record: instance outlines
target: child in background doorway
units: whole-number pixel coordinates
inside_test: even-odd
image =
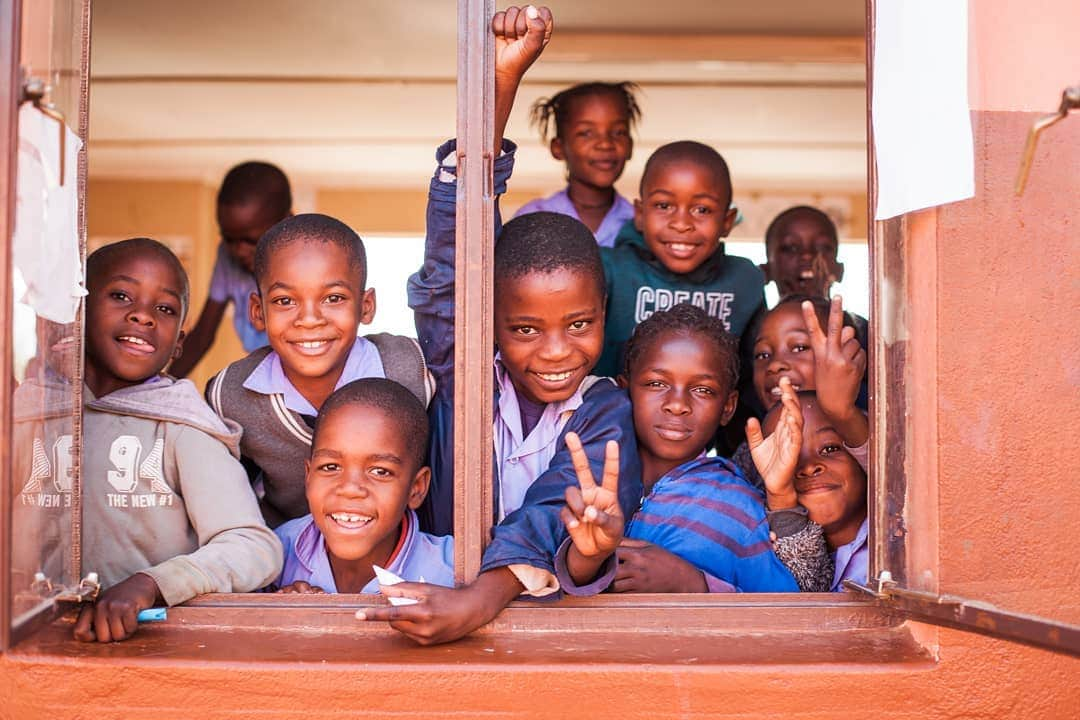
[[[172,605],[209,592],[246,592],[265,585],[281,571],[282,545],[264,523],[239,458],[239,427],[214,415],[190,380],[175,380],[162,374],[167,363],[179,354],[184,335],[181,329],[188,302],[188,281],[179,261],[166,246],[149,239],[140,238],[105,246],[87,258],[86,345],[84,403],[82,565],[85,573],[97,571],[104,591],[92,605],[83,607],[73,630],[76,640],[106,642],[125,639],[137,630],[137,613],[160,602]]]
[[[269,163],[252,161],[240,164],[229,170],[222,182],[217,198],[217,221],[222,240],[219,245],[208,296],[198,319],[188,335],[184,355],[170,366],[170,373],[177,377],[187,376],[209,349],[213,343],[227,307],[233,305],[233,325],[245,352],[251,352],[268,344],[266,334],[253,325],[248,312],[249,298],[257,289],[254,273],[254,254],[259,238],[271,227],[292,213],[292,196],[289,182],[283,171]]]
[[[520,208],[515,216],[538,211],[558,212],[579,219],[591,230],[600,246],[611,247],[621,227],[633,216],[633,206],[613,188],[633,152],[632,132],[642,115],[635,94],[639,88],[632,82],[613,83],[591,82],[565,89],[549,99],[540,99],[532,108],[532,123],[539,128],[542,140],[546,142],[553,125],[555,132],[548,145],[552,156],[566,164],[567,188],[548,197],[531,201]]]
[[[604,350],[595,372],[613,377],[621,372],[623,347],[637,324],[656,312],[687,301],[721,320],[727,330],[738,337],[764,307],[763,277],[759,268],[745,258],[726,255],[722,241],[734,224],[738,211],[731,206],[732,186],[727,163],[714,149],[698,142],[682,141],[662,146],[649,158],[643,174],[633,222],[625,224],[613,248],[601,248],[608,291]]]
[[[322,406],[315,427],[310,458],[306,462],[306,495],[311,514],[288,522],[275,530],[285,549],[284,568],[276,583],[281,593],[378,593],[373,566],[378,565],[405,579],[453,587],[453,537],[436,537],[421,531],[414,511],[426,497],[431,473],[425,462],[429,424],[423,404],[399,383],[379,378],[364,378],[337,389]]]
[[[767,262],[760,266],[767,282],[775,282],[780,299],[793,295],[829,300],[832,284],[843,281],[845,265],[838,260],[839,243],[837,226],[825,212],[810,206],[796,206],[779,213],[767,228],[765,237]],[[868,320],[854,313],[845,311],[845,322],[855,327],[857,339],[864,348],[869,347]],[[867,403],[865,387],[860,395],[860,406],[865,410]]]

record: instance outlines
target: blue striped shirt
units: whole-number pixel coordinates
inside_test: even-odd
[[[704,572],[730,583],[743,592],[798,592],[799,588],[794,578],[773,552],[762,495],[745,480],[736,465],[723,458],[699,457],[672,470],[658,480],[627,527],[626,536],[652,543],[682,558]]]

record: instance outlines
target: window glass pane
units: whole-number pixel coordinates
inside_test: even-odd
[[[415,338],[413,316],[406,299],[406,279],[422,265],[426,186],[434,167],[434,150],[454,128],[456,20],[455,3],[360,3],[326,0],[300,4],[283,0],[269,0],[254,16],[244,4],[175,3],[168,0],[150,0],[134,4],[102,3],[95,9],[92,88],[94,132],[90,148],[88,243],[91,249],[132,237],[149,236],[171,247],[186,268],[192,291],[183,356],[170,367],[204,389],[212,377],[266,345],[286,345],[281,328],[272,323],[264,337],[249,319],[250,295],[259,285],[236,248],[244,245],[249,260],[260,235],[289,214],[323,213],[344,222],[363,238],[367,260],[366,285],[375,292],[374,321],[355,328],[359,334],[390,333]],[[307,514],[303,464],[311,443],[306,439],[289,454],[301,467],[266,471],[274,460],[253,445],[267,429],[253,429],[247,410],[233,412],[226,400],[221,413],[245,427],[241,447],[251,477],[275,475],[262,485],[264,511],[272,527]],[[239,203],[219,194],[229,169],[251,160],[274,164],[288,177],[292,207],[277,207],[253,184]],[[321,404],[284,385],[298,372],[281,353],[281,369],[260,397],[282,397],[282,414],[298,423],[297,435],[311,435],[310,418]],[[273,212],[264,222],[244,225],[247,236],[233,231],[233,207],[247,202]],[[385,350],[357,344],[375,358],[361,367],[346,363],[349,380],[377,374],[374,360],[384,361]],[[289,507],[281,507],[278,480],[292,489]],[[337,245],[313,242],[304,248],[323,255]],[[297,288],[314,279],[309,272],[289,286]],[[418,11],[426,18],[419,28],[414,21]]]
[[[726,255],[766,264],[765,230],[785,209],[808,204],[829,217],[811,214],[798,233],[798,266],[792,261],[787,293],[843,295],[845,311],[870,319],[869,253],[866,242],[866,166],[865,2],[833,2],[826,17],[818,7],[771,9],[726,2],[707,4],[677,1],[660,15],[636,3],[551,3],[556,22],[552,43],[524,79],[505,135],[518,143],[514,174],[500,208],[507,218],[524,206],[573,214],[591,224],[601,246],[622,244],[683,245],[670,255],[704,244],[696,234],[718,210],[679,199],[685,176],[673,171],[667,184],[647,186],[655,195],[642,197],[645,163],[661,146],[684,139],[704,143],[722,154],[730,171],[732,199],[739,216],[731,232],[716,230],[708,240],[723,239]],[[747,263],[715,262],[704,251],[690,270],[658,269],[662,255],[615,249],[608,258],[607,344],[621,346],[637,323],[683,299],[724,320],[736,334],[748,334],[761,297],[758,271]],[[641,110],[629,154],[621,126],[605,139],[608,116],[627,115],[620,91],[588,89],[553,111],[546,138],[530,122],[530,109],[572,86],[592,81],[637,83],[636,98]],[[694,461],[705,442],[683,455],[669,453],[673,443],[659,451],[645,446],[641,456],[676,461],[661,473],[656,462],[645,484],[657,483],[639,511],[638,539],[662,523],[666,531],[690,520],[660,513],[667,477]],[[742,406],[726,428],[719,430],[720,453],[736,456],[749,478],[758,476],[741,440],[743,423],[775,402],[769,388],[755,389],[748,381],[741,394]],[[865,473],[851,457],[852,498],[844,504],[844,532],[835,532],[818,559],[850,542],[860,559],[865,556]],[[693,521],[707,526],[712,538],[724,537],[734,512],[706,517],[703,510]],[[589,164],[599,157],[608,162],[618,154],[627,161],[621,175],[592,173]],[[730,471],[718,463],[695,468],[700,487]],[[610,349],[596,366],[597,374],[615,374],[622,366]],[[635,229],[624,224],[628,207],[608,191],[611,187],[626,200],[637,201]],[[748,541],[764,564],[769,553],[768,532],[761,532],[761,541]],[[763,292],[769,307],[778,302],[777,283],[769,282]],[[642,447],[650,435],[643,413],[635,429]],[[816,565],[827,586],[838,585],[827,563]],[[831,261],[843,264],[843,282],[826,283],[823,264],[834,277],[841,272]],[[671,374],[647,385],[658,388],[671,382]],[[751,511],[764,524],[764,510],[758,502]],[[698,186],[711,184],[712,172],[703,172]],[[692,532],[678,538],[666,537],[673,549]],[[665,163],[657,163],[649,179],[663,173]],[[859,406],[865,410],[867,395],[859,387]],[[748,358],[741,359],[746,378],[752,373]],[[670,209],[670,219],[649,222]],[[688,365],[685,353],[671,365]],[[813,519],[832,524],[814,509]],[[831,236],[839,242],[834,258]]]
[[[364,238],[369,270],[369,286],[375,289],[378,303],[378,310],[372,323],[359,327],[362,334],[384,332],[415,337],[416,333],[413,315],[407,303],[407,279],[423,264],[424,240],[423,235],[397,236],[366,235],[361,231]]]
[[[78,0],[51,0],[23,4],[21,63],[26,77],[40,82],[44,112],[27,102],[20,107],[17,164],[17,208],[12,242],[14,311],[6,342],[13,355],[16,387],[13,398],[12,534],[11,563],[12,623],[16,628],[44,606],[47,597],[79,582],[78,539],[73,537],[73,518],[78,516],[79,426],[82,369],[81,284],[79,138],[82,105],[83,3]]]

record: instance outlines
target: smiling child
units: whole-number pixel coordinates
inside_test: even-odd
[[[516,215],[545,211],[561,213],[578,219],[591,230],[600,246],[611,247],[622,226],[633,217],[633,205],[615,190],[614,184],[622,174],[634,148],[631,132],[642,115],[634,93],[639,89],[634,83],[589,82],[568,88],[547,99],[537,100],[532,109],[532,123],[540,128],[542,140],[546,142],[549,129],[553,126],[555,133],[548,144],[552,157],[566,164],[567,187],[549,197],[531,201],[520,208]]]
[[[778,434],[778,428],[801,426],[801,432],[792,433],[788,443],[798,449],[796,454],[790,452],[785,467],[772,474],[764,473],[769,489],[770,509],[802,507],[810,521],[823,529],[834,567],[828,589],[841,592],[845,579],[867,582],[868,562],[867,478],[863,460],[850,451],[832,419],[822,408],[817,395],[811,391],[799,391],[796,403],[785,402],[775,407],[766,417],[762,431],[769,440]],[[759,447],[763,441],[759,435],[750,445]]]
[[[308,457],[315,417],[324,400],[337,388],[363,377],[386,377],[404,385],[426,404],[434,391],[421,353],[414,339],[383,334],[357,338],[358,326],[370,322],[375,312],[375,291],[366,287],[366,259],[363,243],[356,233],[336,219],[321,214],[301,214],[277,223],[261,238],[255,252],[254,269],[259,291],[250,296],[249,310],[254,326],[267,333],[270,345],[227,367],[208,383],[207,397],[220,416],[236,421],[245,429],[240,447],[255,481],[261,480],[265,495],[261,504],[266,519],[273,526],[308,513],[304,490],[304,459]]]
[[[767,281],[775,282],[780,297],[797,294],[828,299],[830,286],[843,279],[844,267],[838,260],[838,235],[836,226],[824,212],[811,206],[796,206],[787,209],[776,216],[767,228],[765,237],[767,262],[760,266]]]
[[[814,417],[821,415],[832,440],[839,440],[839,453],[852,458],[862,469],[864,486],[869,442],[869,427],[866,416],[857,404],[866,368],[866,353],[855,336],[855,329],[846,324],[840,296],[829,302],[819,299],[786,299],[766,316],[754,344],[754,388],[763,404],[772,405],[766,427],[802,422],[794,392],[814,394]],[[735,460],[748,465],[746,455],[752,455],[750,471],[765,490],[771,528],[778,539],[775,551],[793,571],[804,590],[837,589],[832,561],[812,539],[821,531],[820,513],[812,513],[792,484],[796,473],[794,455],[800,451],[798,442],[787,452],[786,470],[776,470],[778,440],[763,439],[758,420],[750,419],[747,426],[747,443],[739,448]],[[828,527],[824,527],[824,538],[835,551],[838,538],[846,543],[851,539],[834,533],[830,540]],[[807,429],[801,449],[819,440]],[[837,554],[835,562],[847,561],[846,552]],[[865,489],[863,493],[863,519],[865,515]],[[786,414],[793,419],[777,421]]]
[[[323,405],[316,424],[310,459],[306,463],[306,495],[311,514],[282,524],[276,531],[285,548],[284,570],[276,583],[282,592],[378,593],[373,566],[382,566],[406,580],[454,586],[453,537],[436,537],[420,531],[415,511],[427,494],[431,470],[424,465],[428,425],[426,413],[420,402],[404,387],[389,380],[369,378],[354,381],[335,391]]]
[[[84,404],[82,561],[84,570],[97,572],[104,591],[92,606],[84,606],[75,625],[76,639],[103,642],[121,640],[135,633],[137,612],[161,602],[171,605],[207,592],[246,592],[266,584],[281,568],[281,544],[263,522],[239,458],[239,427],[215,416],[189,380],[177,381],[161,374],[166,364],[180,353],[183,334],[181,329],[188,302],[188,279],[175,255],[158,242],[141,237],[102,247],[87,259],[86,350]]]
[[[207,298],[196,323],[190,330],[185,345],[185,354],[169,367],[172,374],[178,377],[187,376],[213,344],[227,307],[232,304],[234,329],[245,351],[250,352],[268,344],[266,334],[252,324],[248,311],[249,296],[258,289],[253,271],[255,251],[259,238],[272,226],[292,213],[292,195],[289,181],[284,172],[276,166],[265,162],[248,161],[231,168],[223,180],[217,196],[216,217],[221,237]]]
[[[631,395],[645,497],[626,528],[626,539],[617,552],[619,568],[611,588],[617,592],[798,591],[798,585],[773,552],[762,498],[729,460],[703,454],[719,426],[729,421],[737,405],[738,345],[719,320],[686,303],[654,314],[637,326],[626,348],[626,374],[619,379]]]
[[[738,211],[731,207],[732,185],[727,163],[713,148],[689,140],[662,145],[647,161],[640,184],[640,198],[635,201],[634,221],[624,226],[613,247],[602,250],[608,293],[604,351],[595,371],[612,376],[621,371],[621,353],[635,326],[653,313],[687,301],[719,319],[730,333],[739,337],[754,315],[764,308],[764,278],[759,268],[747,259],[726,254],[721,240],[731,232]]]

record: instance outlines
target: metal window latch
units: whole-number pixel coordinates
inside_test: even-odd
[[[97,572],[91,572],[84,578],[77,587],[73,588],[64,589],[54,598],[59,602],[68,602],[81,603],[94,601],[100,593],[101,588]]]
[[[1067,117],[1070,111],[1080,109],[1080,85],[1064,89],[1059,109],[1054,113],[1044,116],[1036,120],[1028,134],[1022,158],[1021,165],[1015,188],[1015,193],[1018,197],[1023,194],[1030,170],[1039,136],[1046,129]]]
[[[884,599],[890,597],[892,589],[897,586],[890,571],[883,570],[876,581],[876,585],[869,583],[865,584],[859,583],[853,580],[845,580],[843,583],[846,588],[870,595],[879,599]]]
[[[65,116],[51,103],[44,99],[51,89],[44,81],[32,77],[26,79],[23,84],[21,102],[31,102],[36,109],[46,116],[56,121],[59,127],[59,185],[64,186],[66,151],[66,134],[67,130]]]

